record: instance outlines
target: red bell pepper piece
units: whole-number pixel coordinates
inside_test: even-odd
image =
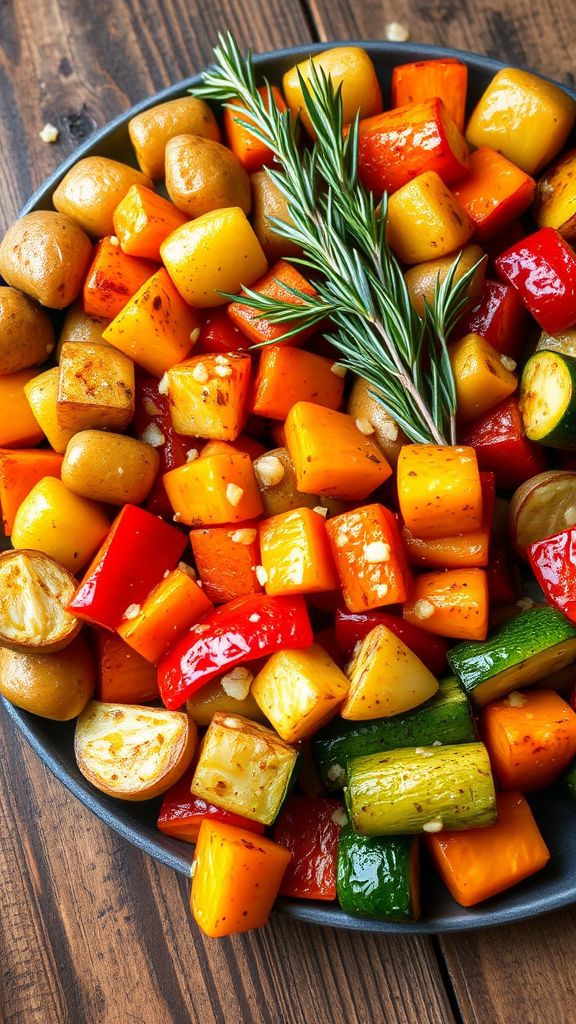
[[[274,841],[290,850],[292,859],[283,878],[279,894],[290,897],[325,900],[336,900],[336,867],[338,843],[344,815],[342,802],[336,799],[321,797],[306,797],[295,795],[289,797],[276,823],[273,836]]]
[[[480,302],[458,323],[458,337],[471,333],[479,334],[498,351],[515,359],[519,356],[525,340],[529,319],[527,312],[518,294],[511,285],[486,279]]]
[[[408,647],[413,651],[436,677],[441,676],[446,667],[447,644],[443,639],[423,630],[388,612],[373,611],[358,613],[340,609],[336,613],[335,625],[336,643],[346,658],[350,657],[357,643],[362,640],[377,625],[385,625]]]
[[[179,708],[193,693],[212,679],[239,664],[254,660],[284,649],[306,648],[313,643],[313,635],[305,602],[301,597],[274,597],[263,594],[241,597],[222,605],[180,638],[158,665],[159,691],[164,704],[171,709]]]
[[[159,381],[155,377],[140,375],[136,380],[135,414],[134,421],[135,431],[141,436],[152,423],[156,426],[164,438],[163,443],[157,447],[160,460],[158,473],[154,484],[145,501],[145,506],[149,511],[171,521],[173,515],[173,510],[166,493],[162,478],[165,473],[186,464],[188,451],[196,446],[197,442],[191,437],[185,437],[175,432],[170,415],[168,396],[160,394],[158,390]]]
[[[68,607],[80,619],[91,624],[114,630],[121,622],[129,605],[140,605],[165,574],[176,566],[187,544],[187,536],[149,512],[127,503],[114,521],[107,537],[94,558]]]
[[[535,576],[548,602],[556,607],[573,622],[576,622],[576,527],[572,527],[559,533],[535,542],[528,547],[528,557]]]
[[[200,336],[194,348],[194,354],[215,354],[239,351],[249,349],[251,343],[231,321],[227,313],[226,307],[222,307],[210,311],[200,330]]]
[[[554,334],[572,327],[576,322],[576,253],[555,228],[546,227],[532,234],[510,248],[497,259],[495,265],[500,276],[516,288],[525,306],[543,329],[549,333]]]
[[[197,841],[199,829],[203,820],[221,821],[257,834],[263,834],[265,825],[221,808],[198,797],[192,795],[190,791],[193,771],[187,771],[164,795],[157,822],[158,829],[167,835],[185,842],[193,843]]]
[[[525,435],[523,423],[517,399],[511,396],[468,426],[466,432],[460,437],[459,442],[475,449],[480,469],[494,471],[497,489],[512,490],[531,477],[543,471],[546,467],[545,455],[542,447],[528,440]]]

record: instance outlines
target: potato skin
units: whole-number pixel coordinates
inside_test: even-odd
[[[286,200],[279,189],[264,170],[251,174],[252,200],[252,218],[253,228],[263,250],[269,261],[274,262],[283,257],[300,255],[301,249],[296,245],[277,234],[269,223],[270,217],[289,222],[290,218]]]
[[[373,437],[392,466],[396,466],[402,446],[407,443],[407,438],[377,399],[370,393],[375,390],[364,378],[356,377],[353,384],[348,401],[347,412],[356,419],[367,420],[374,428]]]
[[[101,156],[91,156],[78,161],[67,173],[53,194],[53,204],[59,212],[68,216],[88,234],[97,238],[114,234],[113,214],[116,207],[126,194],[132,185],[138,184],[153,188],[153,184],[150,178],[129,165]]]
[[[86,314],[83,308],[82,299],[78,298],[66,312],[65,318],[59,336],[55,352],[56,360],[59,362],[62,345],[69,341],[108,345],[102,335],[105,328],[109,323],[109,319],[103,319]]]
[[[62,480],[70,490],[84,497],[112,504],[122,505],[126,503],[139,504],[145,499],[155,480],[159,466],[159,455],[155,448],[148,444],[125,435],[95,430],[85,430],[74,435],[68,444],[61,471]]]
[[[176,135],[189,134],[214,140],[220,142],[221,134],[218,125],[210,107],[203,101],[194,97],[186,96],[157,105],[138,114],[129,121],[128,129],[141,170],[152,179],[164,177],[165,159],[165,151],[168,141]]]
[[[22,292],[10,287],[0,287],[0,375],[7,375],[42,364],[51,354],[55,339],[53,326],[46,312]]]
[[[445,257],[425,262],[412,267],[405,272],[405,278],[412,304],[417,313],[423,317],[425,311],[424,302],[425,298],[430,305],[433,300],[436,282],[439,275],[440,283],[445,279],[455,260],[455,254]],[[468,299],[464,309],[471,309],[479,300],[482,293],[488,258],[484,254],[483,250],[478,245],[468,245],[463,249],[458,268],[454,280],[458,281],[476,263],[483,258],[474,275],[468,287]]]
[[[81,634],[65,650],[51,654],[34,654],[17,652],[0,646],[0,693],[14,705],[39,716],[57,721],[67,721],[79,715],[87,703],[93,691],[96,679],[96,671],[93,657],[85,640]]]
[[[166,187],[171,200],[177,208],[194,218],[211,211],[228,207],[239,207],[248,215],[251,205],[251,195],[250,180],[239,160],[228,148],[215,141],[191,135],[180,135],[171,139],[166,146],[165,161]]]
[[[92,255],[92,245],[84,231],[68,217],[53,211],[36,211],[27,214],[18,220],[9,228],[0,244],[0,274],[8,285],[20,290],[43,305],[55,309],[64,309],[79,295]]]

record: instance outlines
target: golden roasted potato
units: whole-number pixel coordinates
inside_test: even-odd
[[[24,391],[33,415],[53,450],[58,453],[63,454],[74,431],[68,428],[62,427],[58,419],[57,403],[59,379],[59,367],[55,366],[48,369],[34,377],[24,385]]]
[[[254,470],[266,516],[273,516],[302,507],[313,508],[321,504],[320,498],[312,494],[305,494],[297,490],[295,471],[291,457],[286,447],[280,447],[268,451],[254,460]]]
[[[59,424],[75,431],[86,429],[100,429],[121,430],[127,427],[133,418],[135,406],[135,386],[134,363],[126,356],[111,346],[89,343],[67,342],[62,347],[60,359],[60,370],[57,405]]]
[[[553,227],[569,241],[573,242],[576,237],[576,149],[572,149],[560,157],[552,166],[547,169],[538,181],[532,211],[533,218],[538,227]]]
[[[153,188],[153,184],[150,178],[129,165],[101,156],[91,156],[80,160],[72,166],[58,186],[53,195],[53,204],[60,213],[65,214],[91,236],[98,238],[114,234],[113,215],[115,208],[124,197],[132,185],[137,184]]]
[[[171,200],[177,208],[194,218],[215,210],[230,207],[239,207],[248,215],[251,205],[251,190],[249,177],[239,160],[227,147],[213,140],[190,135],[180,135],[171,139],[166,146],[165,161],[166,188]]]
[[[72,303],[81,290],[92,255],[92,246],[88,237],[79,225],[63,214],[53,211],[36,211],[27,214],[18,220],[9,228],[0,244],[0,274],[9,286],[18,289],[48,308],[62,309]]]
[[[14,549],[33,549],[45,553],[59,562],[72,572],[77,573],[88,563],[110,530],[110,522],[101,504],[90,501],[71,492],[60,479],[53,477],[43,477],[31,490],[19,506],[14,520],[11,538]]]
[[[260,171],[252,174],[250,179],[252,188],[252,219],[254,231],[267,258],[272,263],[283,257],[296,256],[302,254],[299,246],[282,238],[273,228],[270,223],[270,218],[275,218],[282,221],[291,222],[286,199],[278,187],[269,177],[265,171]]]
[[[159,104],[134,116],[128,124],[130,137],[140,166],[143,173],[154,179],[164,177],[165,151],[168,141],[177,135],[188,134],[220,141],[221,133],[211,108],[202,100],[190,96],[186,96]]]
[[[139,504],[144,500],[154,483],[159,467],[159,455],[155,448],[145,442],[120,434],[95,430],[86,430],[75,434],[68,443],[61,471],[62,480],[70,490],[81,496],[110,504],[122,505],[126,503]]]
[[[0,646],[0,693],[14,705],[39,716],[57,721],[67,721],[77,716],[84,708],[94,689],[96,673],[93,657],[85,640],[81,634],[66,649],[56,653],[39,654],[18,652]]]
[[[197,727],[185,713],[143,706],[107,703],[92,700],[87,706],[77,721],[74,746],[77,763],[81,772],[95,787],[111,796],[130,801],[141,801],[160,795],[178,780],[191,763],[197,741]]]
[[[356,377],[348,400],[347,413],[362,425],[363,431],[373,427],[373,438],[382,450],[392,466],[396,466],[401,447],[408,442],[405,435],[379,401],[370,393],[378,390],[362,378]]]
[[[240,715],[253,721],[268,724],[264,714],[252,695],[249,689],[245,696],[235,696],[226,691],[231,689],[224,676],[213,680],[202,686],[186,703],[186,711],[190,718],[201,728],[209,725],[215,713],[220,712],[227,714]],[[251,677],[250,666],[246,666],[250,674],[247,679]]]
[[[0,376],[14,373],[43,363],[50,355],[54,346],[54,330],[49,317],[29,296],[11,287],[0,287]]]
[[[88,342],[106,345],[110,344],[103,337],[103,331],[110,322],[109,320],[92,316],[84,312],[82,299],[78,298],[68,309],[62,326],[56,347],[55,355],[58,362],[63,344],[69,341],[81,343]]]
[[[456,258],[455,254],[424,262],[412,267],[405,272],[405,278],[412,304],[417,313],[423,317],[425,312],[424,301],[432,304],[437,281],[443,282]],[[476,305],[482,294],[488,259],[478,245],[468,245],[462,251],[459,264],[454,278],[455,282],[462,278],[478,261],[482,260],[472,278],[468,287],[468,298],[465,309],[471,309]]]
[[[20,651],[32,651],[55,652],[67,646],[79,632],[81,623],[66,608],[76,589],[77,584],[73,576],[64,566],[44,553],[34,550],[6,550],[0,554],[0,644]]]

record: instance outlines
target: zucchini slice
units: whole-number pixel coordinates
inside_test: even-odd
[[[528,609],[502,625],[484,641],[461,642],[448,653],[449,664],[476,707],[480,707],[515,690],[543,680],[576,661],[576,629],[559,610],[548,607]]]
[[[522,377],[520,395],[520,406],[527,438],[556,448],[576,449],[576,357],[557,351],[539,350],[527,361]]]
[[[406,713],[391,717],[359,722],[334,718],[330,724],[317,734],[313,741],[313,753],[325,787],[330,791],[339,790],[344,785],[347,762],[350,758],[388,751],[409,745],[455,744],[472,742],[476,738],[469,701],[457,678],[451,677],[440,683],[439,691],[429,701]]]
[[[373,837],[357,835],[348,823],[342,830],[339,841],[337,865],[337,894],[340,905],[347,913],[394,921],[412,921],[418,918],[420,909],[419,886],[419,853],[418,838],[414,836]]]

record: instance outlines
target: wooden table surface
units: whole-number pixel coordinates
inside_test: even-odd
[[[190,920],[186,882],[139,853],[92,817],[47,771],[3,716],[0,722],[0,1018],[6,1024],[185,1024],[189,1021],[263,1024],[385,1022],[389,1024],[571,1024],[576,1018],[573,961],[576,915],[572,909],[514,926],[442,938],[370,936],[305,927],[275,916],[263,931],[218,941],[205,939]],[[129,105],[205,66],[218,30],[231,27],[241,42],[261,51],[314,40],[383,38],[389,21],[405,23],[413,41],[457,46],[529,66],[573,85],[572,60],[576,44],[576,28],[565,1],[549,0],[355,0],[143,0],[0,0],[0,230],[12,222],[24,200],[78,143]],[[47,120],[56,124],[61,132],[57,145],[45,145],[37,134]]]

